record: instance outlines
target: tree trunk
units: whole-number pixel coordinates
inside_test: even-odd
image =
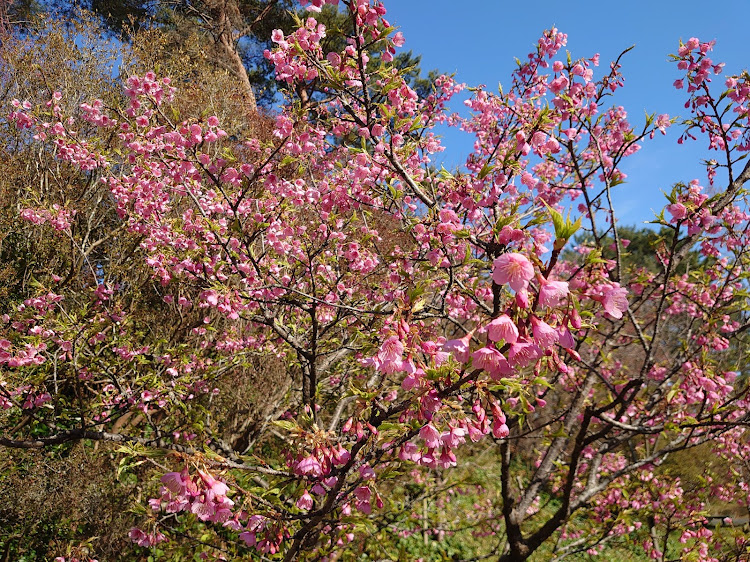
[[[249,113],[255,113],[257,109],[256,98],[252,88],[247,70],[238,52],[230,17],[229,12],[232,7],[236,10],[236,6],[229,6],[232,0],[219,1],[215,8],[214,14],[216,41],[219,48],[229,64],[230,71],[234,74],[238,81],[244,105]]]

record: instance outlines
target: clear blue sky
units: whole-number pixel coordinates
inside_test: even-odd
[[[645,112],[687,116],[685,91],[676,91],[671,85],[680,73],[666,57],[677,50],[678,40],[695,36],[702,40],[718,40],[712,57],[715,62],[726,61],[725,74],[734,74],[750,66],[750,0],[716,0],[712,2],[662,0],[613,2],[536,0],[527,2],[509,2],[499,0],[385,0],[391,24],[400,27],[406,38],[405,49],[421,55],[423,70],[435,68],[447,73],[456,73],[457,79],[470,85],[484,84],[495,90],[498,83],[509,84],[516,57],[525,58],[544,29],[554,26],[568,35],[567,48],[574,58],[601,54],[600,70],[605,70],[621,51],[632,45],[636,46],[623,60],[624,87],[613,102],[625,106],[632,124],[642,125]],[[651,219],[654,211],[664,206],[661,190],[669,191],[673,183],[698,178],[705,183],[705,168],[699,160],[709,156],[703,139],[681,146],[677,146],[678,128],[674,126],[667,135],[644,143],[642,150],[630,159],[624,170],[628,175],[627,183],[617,188],[616,199],[621,224],[636,224]],[[450,132],[446,137],[446,166],[459,164],[471,148],[472,138],[457,132]]]

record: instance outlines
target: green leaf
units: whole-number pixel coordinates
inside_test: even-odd
[[[477,177],[480,180],[484,179],[490,172],[496,168],[496,165],[493,165],[485,164],[480,171]]]
[[[277,426],[290,432],[296,432],[300,429],[297,423],[289,420],[274,420],[272,423]]]

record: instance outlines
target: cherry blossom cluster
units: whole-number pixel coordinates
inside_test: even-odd
[[[320,51],[320,42],[326,35],[324,25],[317,22],[314,17],[309,17],[304,27],[300,28],[287,38],[281,30],[274,30],[271,40],[279,46],[273,52],[266,50],[264,54],[274,65],[276,72],[276,79],[286,81],[291,84],[297,81],[313,81],[318,75],[318,69],[305,64],[305,59],[299,56],[300,53]]]
[[[685,132],[677,142],[682,142],[687,138],[696,139],[694,131],[698,131],[707,137],[709,143],[708,148],[723,154],[729,152],[747,152],[750,148],[748,105],[750,90],[747,74],[730,76],[724,82],[726,89],[721,96],[714,97],[710,89],[711,77],[722,74],[724,63],[715,64],[708,55],[713,48],[715,42],[703,42],[694,37],[680,46],[677,55],[672,55],[679,69],[686,73],[686,77],[675,81],[674,86],[678,89],[685,88],[691,96],[685,105],[694,116]],[[719,166],[718,159],[709,159],[707,162],[708,180],[713,185]]]
[[[163,510],[169,513],[179,513],[183,511],[188,511],[194,514],[202,521],[208,521],[218,523],[224,523],[233,517],[233,510],[234,502],[225,495],[230,491],[225,482],[202,470],[195,475],[191,475],[185,469],[179,472],[171,472],[164,475],[161,479],[163,485],[160,491],[161,497],[150,501],[151,508],[156,511]]]
[[[64,209],[55,203],[51,209],[37,209],[27,208],[22,210],[20,214],[21,218],[35,225],[39,225],[48,223],[54,230],[59,232],[68,230],[71,225],[71,219],[75,214],[75,210]]]

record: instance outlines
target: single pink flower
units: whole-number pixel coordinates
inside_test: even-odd
[[[499,439],[503,439],[507,437],[510,433],[509,428],[505,422],[501,423],[497,420],[495,420],[492,426],[492,430],[493,436]]]
[[[451,450],[447,448],[443,448],[440,456],[437,461],[437,465],[442,468],[448,468],[453,467],[457,465],[457,459],[455,455]]]
[[[296,503],[296,506],[300,509],[305,511],[309,511],[313,506],[313,498],[306,489],[303,494]]]
[[[337,466],[344,466],[351,458],[351,453],[340,444],[335,448],[331,449],[333,464]]]
[[[466,363],[469,358],[469,352],[470,340],[472,336],[472,331],[459,339],[448,340],[443,344],[442,351],[452,353],[455,360],[461,363]]]
[[[371,506],[370,502],[371,494],[371,490],[367,486],[362,486],[355,489],[354,494],[356,498],[355,507],[361,512],[365,514],[371,513]]]
[[[383,343],[377,355],[377,360],[376,365],[379,371],[386,373],[394,373],[402,370],[404,365],[403,358],[404,346],[398,337],[394,335],[386,339]]]
[[[210,519],[214,516],[215,512],[215,505],[209,501],[205,502],[195,501],[191,506],[190,511],[198,517],[202,521],[206,521]]]
[[[501,424],[506,423],[507,419],[500,405],[497,401],[493,401],[490,407],[493,418]]]
[[[683,219],[687,217],[687,208],[681,203],[677,202],[669,205],[665,209],[671,214],[673,218],[671,222],[675,222]]]
[[[440,446],[440,434],[436,428],[431,424],[427,424],[422,427],[419,433],[420,438],[424,440],[427,447],[430,448],[435,448]]]
[[[498,350],[493,347],[484,347],[479,349],[472,354],[473,366],[476,368],[491,372],[492,372],[499,368],[500,360],[504,358]]]
[[[515,344],[511,345],[508,355],[508,360],[510,365],[524,367],[536,361],[542,355],[540,348],[534,343],[522,340],[518,340]]]
[[[517,253],[505,253],[494,260],[492,277],[495,282],[500,285],[507,284],[515,291],[520,291],[526,288],[529,282],[534,276],[534,267],[525,255]]]
[[[225,496],[228,490],[228,486],[223,482],[214,478],[211,474],[203,471],[197,471],[208,489],[216,496]]]
[[[410,442],[406,442],[401,448],[399,452],[399,458],[403,461],[407,461],[418,462],[421,457],[421,454],[416,444]]]
[[[562,90],[566,89],[569,84],[568,78],[564,76],[560,76],[550,82],[549,86],[551,91],[556,94],[559,94]]]
[[[465,442],[466,430],[461,427],[455,427],[451,426],[449,431],[446,432],[441,435],[441,439],[445,445],[450,448],[454,448]]]
[[[556,343],[559,337],[559,333],[552,327],[550,325],[534,316],[532,316],[531,319],[532,327],[534,338],[534,342],[543,350],[547,349]]]
[[[507,344],[512,344],[517,341],[519,333],[515,324],[509,316],[504,314],[490,321],[487,327],[487,333],[490,340],[494,342],[504,340]]]
[[[567,297],[569,293],[569,286],[568,282],[562,281],[549,281],[543,278],[539,292],[539,304],[544,307],[555,307],[559,305],[563,299]]]
[[[170,492],[174,495],[178,495],[183,493],[185,489],[185,480],[182,474],[178,472],[170,472],[161,477],[161,481]]]
[[[302,475],[309,475],[315,477],[321,476],[323,473],[323,468],[318,460],[315,456],[311,455],[299,461],[295,468],[295,472]]]
[[[619,283],[614,283],[605,289],[603,297],[603,305],[606,313],[615,319],[621,319],[624,312],[628,309],[627,290],[619,285]]]
[[[400,360],[404,351],[404,347],[398,337],[394,335],[386,339],[381,346],[380,350],[378,353],[378,359],[383,362]]]
[[[571,349],[575,348],[575,341],[570,331],[567,327],[562,326],[558,328],[558,333],[559,337],[558,339],[559,343],[562,347],[567,349]]]

